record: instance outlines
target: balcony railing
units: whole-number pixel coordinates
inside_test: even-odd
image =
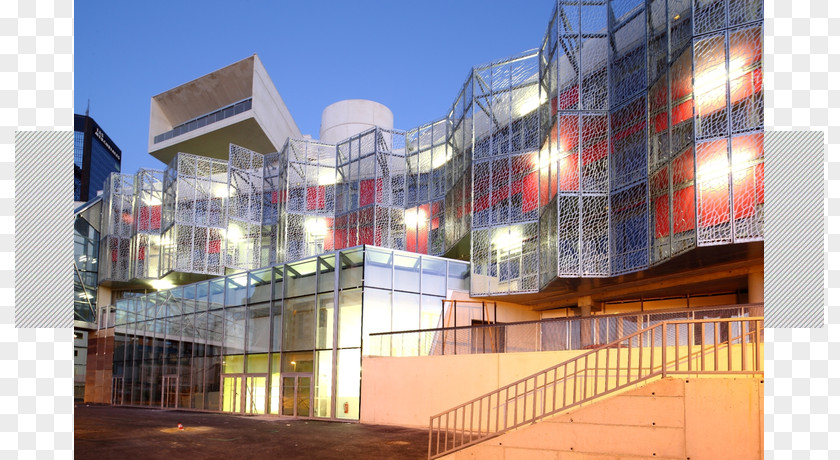
[[[213,123],[220,121],[251,109],[252,105],[252,99],[248,98],[243,100],[219,109],[207,114],[200,116],[176,126],[171,130],[155,136],[154,141],[155,144],[159,143]]]
[[[577,350],[594,348],[664,321],[691,320],[710,318],[734,318],[763,315],[763,303],[672,310],[661,310],[648,312],[568,318],[559,318],[534,321],[402,331],[370,334],[371,345],[368,350],[369,355],[400,357],[495,353]]]
[[[669,375],[732,374],[763,374],[763,317],[746,317],[741,318],[670,321],[661,322],[512,383],[451,409],[430,417],[429,440],[429,458],[437,458],[497,436],[513,429],[534,423],[549,416],[569,410],[624,389],[628,389],[653,379]]]

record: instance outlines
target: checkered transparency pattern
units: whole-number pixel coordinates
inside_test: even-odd
[[[766,99],[765,122],[768,130],[820,130],[825,133],[827,166],[825,214],[827,231],[825,252],[826,326],[820,329],[768,329],[766,335],[765,440],[765,458],[774,460],[785,459],[831,459],[840,457],[840,437],[829,434],[838,432],[837,415],[840,411],[840,349],[837,342],[840,320],[836,307],[840,304],[840,243],[840,206],[834,204],[840,197],[840,163],[836,159],[840,151],[840,125],[828,121],[840,118],[840,89],[828,84],[840,77],[840,34],[840,3],[827,0],[813,0],[809,2],[791,2],[787,0],[767,0],[765,6],[765,71]],[[790,177],[791,186],[795,186],[795,177]],[[797,285],[789,285],[787,289],[796,289]]]
[[[72,124],[73,68],[73,0],[50,0],[35,2],[28,0],[10,0],[0,3],[0,126],[0,227],[0,270],[9,271],[15,269],[14,236],[11,231],[14,227],[15,130],[69,130]],[[0,294],[0,363],[4,370],[0,380],[0,458],[33,458],[37,456],[72,459],[72,336],[70,329],[18,329],[14,327],[14,292],[11,286],[1,286]],[[72,308],[72,289],[65,299],[56,299],[56,303]],[[33,176],[26,180],[45,186],[46,176]],[[67,284],[73,283],[68,264]],[[71,183],[71,171],[67,168],[67,183]],[[27,205],[38,206],[43,204],[36,200]],[[67,203],[71,200],[71,192],[67,189]],[[47,226],[55,223],[43,222]]]

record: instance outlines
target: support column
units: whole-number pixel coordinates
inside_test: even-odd
[[[578,298],[578,307],[580,311],[581,324],[580,329],[580,344],[582,348],[587,346],[592,345],[592,322],[587,319],[591,316],[591,314],[593,303],[591,296],[587,296]]]
[[[763,270],[748,273],[748,303],[764,303],[764,274]],[[763,316],[763,309],[755,308],[750,308],[749,315],[752,316]]]

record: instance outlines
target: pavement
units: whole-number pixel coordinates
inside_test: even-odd
[[[75,459],[99,459],[103,458],[183,460],[196,459],[427,459],[428,430],[355,423],[298,420],[273,416],[248,416],[168,410],[91,405],[76,404],[74,419]],[[180,422],[185,430],[177,429]]]

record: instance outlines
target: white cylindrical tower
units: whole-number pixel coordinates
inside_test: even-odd
[[[319,137],[321,142],[330,143],[336,143],[375,126],[393,130],[393,114],[385,105],[369,100],[351,99],[336,102],[328,106],[323,110]]]

